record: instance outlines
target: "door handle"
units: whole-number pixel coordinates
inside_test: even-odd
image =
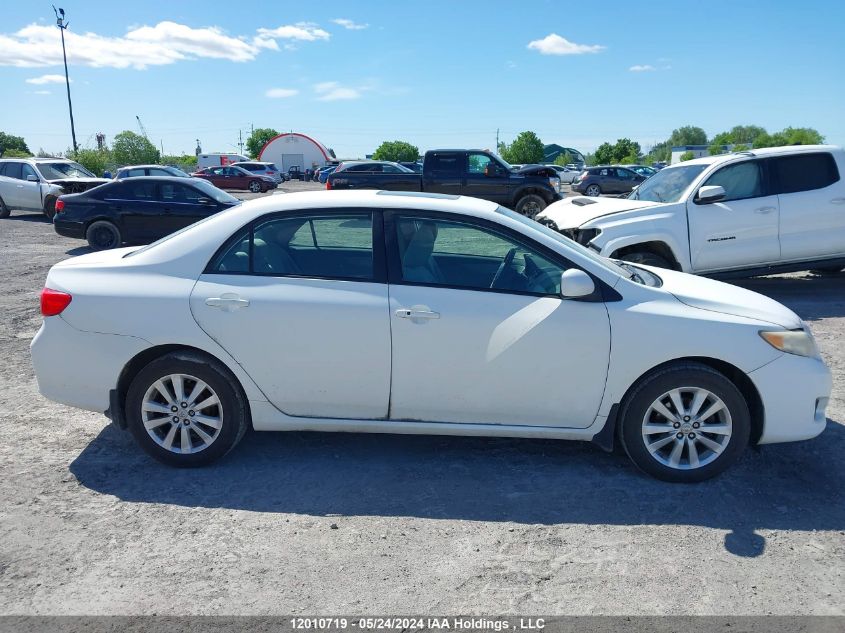
[[[830,201],[833,204],[845,204],[845,198],[839,197],[841,198],[835,198]]]
[[[249,300],[240,297],[234,294],[228,293],[218,297],[207,298],[204,303],[211,307],[219,308],[227,312],[231,312],[241,308],[249,307],[250,303]]]
[[[440,313],[424,309],[410,308],[412,309],[397,309],[394,314],[399,318],[422,319],[440,319]]]
[[[760,214],[767,214],[776,210],[776,207],[768,206],[766,207],[761,207],[754,210],[755,213]]]

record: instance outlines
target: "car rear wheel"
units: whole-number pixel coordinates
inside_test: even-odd
[[[254,180],[249,183],[248,189],[253,193],[258,193],[262,191],[262,186],[260,182]]]
[[[600,185],[592,184],[587,187],[585,192],[587,196],[596,197],[601,195],[601,190]]]
[[[547,206],[545,200],[540,196],[536,194],[527,194],[518,200],[515,209],[516,212],[529,218],[534,219]]]
[[[5,218],[9,217],[10,213],[10,210],[6,205],[2,199],[1,197],[0,200],[0,218]]]
[[[129,430],[143,450],[156,459],[171,466],[189,467],[206,465],[225,455],[238,443],[245,433],[248,419],[246,400],[228,371],[218,363],[189,353],[174,352],[153,361],[138,373],[128,389],[126,400],[126,417]]]
[[[706,480],[722,472],[736,462],[748,444],[750,433],[750,415],[746,401],[735,385],[724,375],[707,366],[696,363],[678,363],[656,371],[640,380],[626,398],[621,411],[621,440],[626,452],[638,468],[659,479],[671,482],[691,483]]]
[[[111,222],[103,220],[92,222],[86,230],[86,238],[91,248],[96,251],[111,249],[119,247],[122,242],[122,238],[119,228]]]

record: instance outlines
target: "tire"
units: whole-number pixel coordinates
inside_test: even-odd
[[[639,251],[620,256],[620,259],[633,263],[673,270],[675,269],[671,262],[661,256],[649,251]]]
[[[533,220],[547,205],[546,201],[540,196],[536,194],[527,194],[520,198],[517,202],[514,210],[518,213]]]
[[[640,470],[661,480],[676,483],[693,483],[703,481],[719,474],[736,462],[748,444],[751,426],[748,405],[736,386],[724,375],[705,365],[691,362],[678,362],[655,371],[637,382],[627,396],[620,411],[622,445],[630,458]],[[673,392],[677,393],[684,411],[675,416],[676,408],[673,404]],[[710,414],[711,409],[719,405],[723,407]],[[657,409],[664,410],[669,415],[664,417]],[[713,428],[714,432],[702,431],[707,427]],[[696,413],[706,417],[696,420]]]
[[[590,184],[592,185],[587,186],[585,191],[585,195],[592,197],[596,197],[600,196],[602,192],[600,186],[595,184]]]
[[[0,218],[6,218],[10,216],[11,210],[6,206],[4,201],[0,197]]]
[[[206,465],[222,457],[235,447],[246,432],[249,417],[246,399],[233,376],[218,362],[192,352],[175,352],[152,361],[137,374],[127,390],[125,412],[128,428],[142,449],[160,462],[177,467],[196,467]],[[190,407],[217,399],[200,410]],[[174,382],[174,376],[180,376],[182,385],[180,395],[178,381]],[[161,385],[166,392],[165,396],[157,385]],[[188,448],[189,452],[182,452],[183,448]]]
[[[249,183],[248,187],[249,191],[253,193],[257,193],[261,192],[263,188],[261,182],[253,180]]]
[[[55,211],[56,197],[50,197],[45,200],[44,208],[43,211],[47,218],[52,222],[55,215]]]
[[[122,237],[120,231],[116,225],[111,222],[104,220],[99,220],[90,224],[86,231],[86,238],[91,248],[96,251],[111,249],[119,247],[122,243]]]

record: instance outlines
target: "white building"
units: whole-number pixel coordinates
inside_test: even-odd
[[[283,171],[287,172],[292,167],[298,167],[302,171],[324,166],[330,163],[336,162],[332,151],[316,140],[303,134],[291,132],[278,135],[268,141],[259,153],[258,161],[272,162]]]

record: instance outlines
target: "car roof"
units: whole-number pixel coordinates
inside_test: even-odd
[[[674,168],[680,165],[712,165],[739,159],[753,157],[767,157],[774,156],[789,155],[822,151],[831,152],[841,152],[843,148],[833,145],[791,145],[775,147],[752,149],[732,153],[709,156],[705,156],[669,165],[665,168]]]
[[[137,176],[125,180],[135,182],[141,181],[155,182],[161,181],[164,182],[173,182],[183,184],[187,181],[196,182],[208,182],[207,180],[196,178],[187,179],[183,177],[173,176]],[[119,182],[125,182],[123,179]],[[119,181],[111,181],[116,183]]]
[[[72,163],[76,162],[71,159],[56,157],[58,158],[36,157],[9,157],[7,158],[0,158],[0,161],[29,161],[38,163],[39,162],[44,163],[48,162],[53,163],[61,162],[66,163]]]
[[[128,169],[151,168],[176,168],[171,165],[149,164],[142,164],[140,165],[130,165],[118,168],[121,170]]]
[[[274,163],[270,161],[238,161],[236,162],[230,163],[237,166],[245,164],[271,165],[274,165]]]

